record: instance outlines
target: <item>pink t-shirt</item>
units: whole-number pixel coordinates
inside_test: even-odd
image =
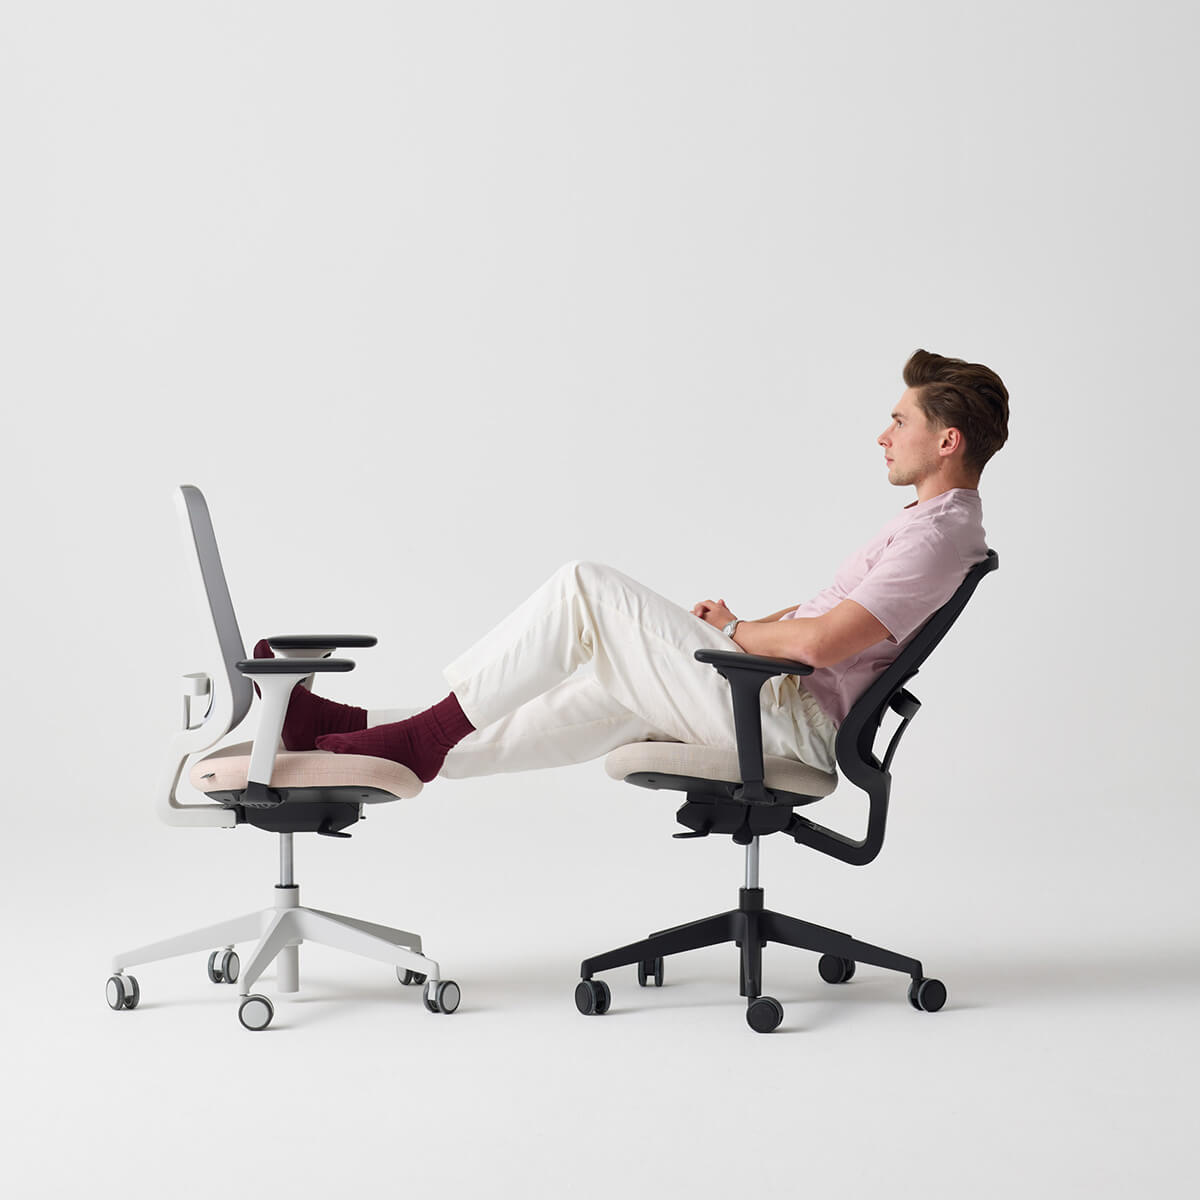
[[[895,658],[926,620],[951,597],[972,565],[987,556],[980,495],[976,489],[955,488],[922,503],[913,502],[883,528],[875,538],[838,567],[833,584],[780,620],[823,615],[845,599],[852,599],[872,613],[889,630],[889,638],[844,661],[797,679],[835,724],[840,724],[856,699]]]

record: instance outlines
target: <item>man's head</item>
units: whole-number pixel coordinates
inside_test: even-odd
[[[1008,392],[999,376],[985,366],[917,350],[904,366],[903,377],[907,387],[892,414],[892,422],[879,438],[889,465],[889,482],[898,485],[917,485],[919,500],[954,486],[976,487],[984,465],[1007,439]]]

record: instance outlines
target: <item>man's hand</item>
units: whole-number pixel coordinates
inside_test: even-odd
[[[691,609],[692,614],[721,629],[731,621],[735,619],[735,615],[727,608],[724,599],[716,601],[707,600],[698,603]]]

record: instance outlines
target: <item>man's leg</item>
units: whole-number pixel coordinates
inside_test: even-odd
[[[662,738],[731,748],[736,745],[729,685],[711,666],[695,661],[694,651],[701,647],[738,651],[736,644],[714,627],[613,568],[590,562],[569,562],[497,626],[444,670],[455,708],[476,731],[486,728],[563,683],[583,663],[593,663],[596,683],[617,707],[628,711]],[[764,750],[769,754],[799,758],[825,770],[833,764],[831,728],[815,730],[797,719],[796,689],[773,679],[763,689]],[[381,753],[377,737],[368,749],[365,740],[390,728],[383,725],[376,730],[319,740],[321,747],[357,753]],[[406,721],[393,728],[407,737]]]
[[[450,750],[440,771],[439,777],[460,778],[542,769],[594,760],[631,741],[666,740],[665,735],[613,700],[586,668],[497,720],[467,736]]]
[[[718,629],[614,568],[591,562],[569,562],[496,627],[443,671],[469,720],[479,729],[561,682],[586,661],[593,664],[597,684],[616,702],[670,740],[733,748],[736,744],[729,684],[712,666],[696,661],[694,651],[703,647],[737,652],[741,649]],[[764,750],[770,754],[794,757],[807,748],[816,758],[826,758],[828,729],[819,730],[813,745],[797,746],[795,689],[774,678],[763,689]]]

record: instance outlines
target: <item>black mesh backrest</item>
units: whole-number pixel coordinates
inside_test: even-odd
[[[908,721],[920,703],[905,692],[905,684],[913,677],[959,616],[983,576],[999,567],[995,550],[988,550],[986,558],[973,566],[950,599],[933,614],[899,655],[854,704],[838,729],[835,749],[839,770],[850,781],[872,793],[889,782],[890,748],[882,764],[873,750],[875,737],[886,709],[891,705]]]

